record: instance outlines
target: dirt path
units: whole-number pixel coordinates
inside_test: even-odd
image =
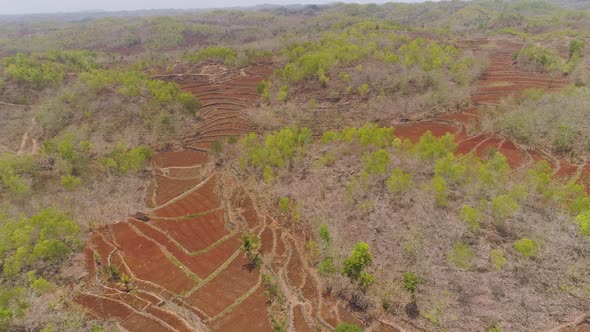
[[[26,153],[26,149],[29,143],[30,140],[31,144],[31,148],[30,153],[31,155],[35,155],[38,151],[38,143],[37,139],[33,138],[30,137],[32,132],[33,132],[37,125],[37,121],[35,117],[34,116],[31,120],[32,123],[28,130],[23,134],[19,148],[17,152],[17,155],[25,155]]]

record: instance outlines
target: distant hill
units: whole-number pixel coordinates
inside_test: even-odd
[[[552,0],[551,2],[555,3],[563,7],[575,9],[590,9],[590,1],[586,0]]]

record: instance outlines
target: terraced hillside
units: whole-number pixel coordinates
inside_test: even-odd
[[[231,175],[221,172],[210,161],[210,151],[216,142],[240,135],[250,130],[249,121],[242,112],[245,108],[254,106],[258,98],[255,86],[271,73],[271,68],[265,63],[236,71],[217,71],[215,75],[194,75],[178,76],[182,88],[195,94],[202,104],[201,120],[194,134],[184,139],[179,151],[158,153],[153,160],[153,180],[146,200],[152,211],[96,230],[84,251],[88,267],[87,286],[77,295],[76,302],[87,308],[90,315],[103,319],[115,319],[119,326],[130,331],[273,331],[274,317],[269,309],[272,305],[266,290],[260,269],[251,267],[240,247],[242,234],[247,231],[260,235],[264,266],[276,276],[276,283],[285,299],[283,317],[288,331],[312,331],[329,329],[344,321],[365,325],[341,301],[324,294],[320,279],[307,265],[303,249],[304,240],[297,233],[285,228],[280,221],[258,210],[255,197],[241,186]],[[446,114],[429,121],[396,126],[396,136],[417,140],[428,129],[437,137],[449,132],[456,134],[460,153],[474,152],[483,157],[491,147],[504,153],[513,167],[523,167],[541,159],[549,160],[554,167],[556,176],[577,177],[583,182],[590,177],[590,165],[573,165],[536,150],[525,150],[506,138],[485,135],[473,136],[467,134],[467,126],[479,122],[481,110],[477,107],[462,113]],[[564,77],[554,80],[539,74],[531,74],[512,65],[511,54],[519,47],[515,43],[484,40],[481,47],[491,47],[491,63],[472,98],[476,104],[497,104],[502,99],[531,87],[556,90],[568,83]],[[368,323],[374,331],[397,331],[393,324],[377,321]]]
[[[152,209],[147,217],[140,215],[96,230],[84,251],[88,268],[87,285],[75,300],[87,309],[89,314],[100,319],[115,319],[120,327],[130,331],[273,331],[268,310],[270,303],[263,287],[261,269],[250,266],[241,248],[241,236],[246,230],[260,235],[262,257],[277,279],[277,283],[286,299],[286,324],[289,330],[310,331],[336,326],[341,321],[360,323],[341,303],[324,294],[317,275],[307,267],[301,248],[303,240],[281,227],[279,222],[257,210],[255,199],[230,176],[219,172],[209,162],[208,151],[214,142],[232,136],[237,136],[249,129],[249,124],[240,111],[254,104],[257,98],[256,85],[272,71],[267,66],[254,66],[242,70],[234,76],[212,83],[205,81],[182,81],[183,88],[195,94],[202,103],[201,115],[203,119],[193,136],[186,138],[183,149],[173,152],[160,152],[153,160],[153,180],[147,200]]]
[[[493,40],[485,38],[470,43],[476,52],[489,52],[490,64],[478,83],[477,89],[472,95],[472,100],[477,107],[464,112],[439,115],[432,120],[422,122],[400,125],[396,127],[396,135],[405,138],[415,141],[429,129],[436,136],[441,136],[447,133],[453,133],[456,137],[459,153],[466,153],[473,152],[480,156],[484,156],[490,149],[497,149],[505,155],[512,167],[527,167],[540,160],[547,160],[554,167],[554,175],[566,179],[576,179],[583,183],[590,189],[590,165],[587,161],[583,164],[573,165],[566,160],[553,157],[548,153],[538,150],[525,149],[519,146],[509,139],[485,134],[473,136],[467,133],[468,126],[477,126],[481,119],[481,106],[488,105],[499,105],[502,99],[512,96],[516,97],[521,96],[524,90],[532,88],[542,89],[549,92],[561,89],[569,83],[566,77],[551,78],[548,74],[536,73],[522,68],[518,68],[511,57],[522,47],[522,43],[509,40]]]

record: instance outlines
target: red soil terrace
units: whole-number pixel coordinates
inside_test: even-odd
[[[199,115],[202,119],[194,134],[184,139],[182,151],[158,153],[153,160],[153,181],[146,199],[151,209],[148,222],[132,218],[96,230],[84,250],[88,267],[87,286],[74,300],[87,309],[87,314],[100,319],[113,319],[122,329],[130,331],[273,331],[269,310],[270,304],[263,285],[259,269],[250,268],[240,248],[242,232],[249,230],[261,236],[261,253],[277,277],[276,281],[288,302],[287,327],[289,331],[314,331],[330,329],[342,321],[364,325],[343,303],[324,293],[319,277],[307,265],[301,251],[304,241],[282,227],[280,223],[258,211],[254,199],[245,191],[236,187],[236,181],[205,167],[214,142],[244,134],[250,130],[250,123],[242,112],[245,108],[254,106],[257,100],[256,85],[273,72],[269,65],[255,65],[233,73],[227,71],[218,81],[184,79],[180,82],[181,88],[194,94],[202,105]],[[508,139],[494,136],[470,136],[466,134],[466,125],[479,119],[478,108],[466,112],[442,115],[430,121],[397,126],[395,135],[415,141],[429,129],[437,137],[452,132],[458,141],[460,153],[474,152],[483,157],[492,148],[504,153],[513,167],[523,167],[542,159],[550,160],[558,176],[570,177],[579,173],[583,184],[590,185],[590,164],[578,166],[554,159],[539,151],[525,151]],[[553,79],[516,68],[510,58],[520,45],[512,42],[503,42],[490,52],[491,63],[473,96],[475,104],[497,104],[503,98],[521,93],[524,89],[533,87],[554,91],[568,83],[564,78]],[[376,331],[400,331],[389,323],[377,320],[371,327]],[[120,280],[122,274],[131,277],[128,286]]]
[[[530,166],[540,160],[546,160],[554,167],[554,176],[566,180],[574,179],[585,186],[590,193],[590,166],[588,162],[578,165],[574,165],[564,159],[557,159],[546,153],[536,150],[528,150],[520,147],[508,138],[504,138],[493,135],[471,136],[467,134],[467,126],[477,124],[481,118],[480,114],[483,110],[476,108],[463,112],[442,114],[428,121],[398,125],[394,127],[396,136],[409,139],[415,143],[426,131],[431,131],[435,137],[439,137],[449,133],[454,134],[458,145],[457,152],[461,154],[473,153],[484,158],[491,149],[497,150],[506,156],[509,163],[513,168]],[[478,41],[479,50],[485,46],[493,46],[489,52],[490,63],[486,71],[480,79],[476,90],[472,95],[472,101],[477,105],[499,105],[502,99],[513,97],[521,97],[524,90],[532,88],[542,89],[546,91],[557,91],[568,85],[567,77],[552,78],[547,74],[533,72],[516,66],[511,57],[522,47],[522,43],[505,40],[492,41],[485,38]]]
[[[256,86],[273,71],[266,65],[243,68],[239,75],[216,82],[200,81],[181,81],[182,88],[193,93],[203,105],[199,114],[203,118],[194,135],[184,140],[185,150],[159,153],[153,158],[153,180],[146,198],[148,205],[153,208],[147,221],[141,221],[133,218],[100,228],[94,232],[84,251],[88,267],[87,288],[76,297],[75,301],[87,309],[88,314],[100,319],[114,319],[121,328],[130,331],[268,331],[273,331],[268,310],[270,304],[261,281],[260,269],[251,269],[241,249],[241,234],[247,230],[258,233],[261,238],[261,254],[268,260],[278,276],[282,291],[293,304],[288,314],[288,327],[303,331],[332,328],[341,321],[356,321],[355,317],[342,306],[334,308],[337,319],[322,316],[323,299],[320,295],[320,281],[309,270],[299,249],[298,239],[283,230],[277,222],[257,212],[255,202],[246,191],[234,188],[232,182],[204,166],[208,160],[208,151],[214,142],[233,136],[238,136],[250,130],[249,123],[242,113],[243,108],[254,106],[257,99]],[[123,274],[131,278],[128,286],[120,280]],[[119,278],[111,272],[118,271]]]

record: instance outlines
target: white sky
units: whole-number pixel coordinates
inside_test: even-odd
[[[261,4],[322,4],[339,1],[337,0],[0,0],[0,15],[9,14],[45,13],[62,12],[70,12],[92,10],[105,10],[110,11],[127,10],[150,9],[171,9],[216,8],[238,6],[251,6]],[[369,3],[380,3],[388,1],[386,0],[340,0],[344,2]],[[389,0],[397,2],[418,2],[422,0]]]

